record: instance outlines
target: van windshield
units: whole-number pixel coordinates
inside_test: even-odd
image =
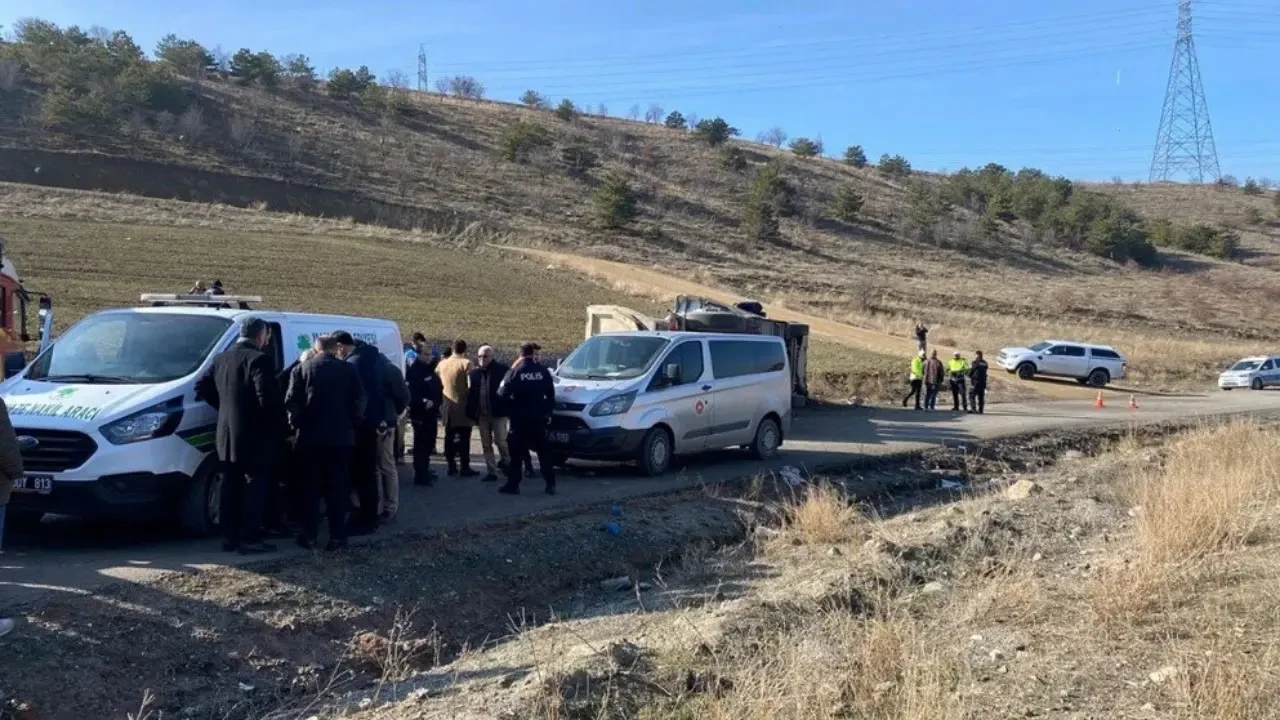
[[[1255,360],[1243,360],[1236,363],[1231,369],[1231,371],[1249,371],[1256,370],[1261,365],[1261,361]]]
[[[668,343],[668,339],[651,336],[624,336],[597,335],[584,342],[560,366],[557,375],[562,378],[607,380],[635,378],[645,374]]]
[[[26,374],[27,379],[54,382],[114,384],[150,384],[171,381],[193,373],[223,337],[231,323],[228,318],[179,314],[125,312],[111,312],[91,315],[72,327],[32,363]]]

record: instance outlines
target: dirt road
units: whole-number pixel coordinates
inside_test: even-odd
[[[944,444],[957,446],[980,440],[1049,429],[1165,421],[1218,414],[1280,411],[1280,392],[1237,392],[1194,397],[1144,399],[1139,410],[1128,410],[1120,402],[1098,410],[1090,402],[1070,401],[995,406],[984,416],[871,408],[818,410],[799,413],[779,459],[763,468],[735,450],[695,457],[663,479],[637,478],[629,468],[618,466],[580,467],[562,479],[558,496],[544,496],[539,481],[528,481],[521,497],[499,496],[493,485],[447,478],[433,488],[414,487],[403,477],[400,520],[373,540],[397,534],[439,531],[610,502],[741,477],[761,471],[789,466],[810,470],[841,467],[863,455],[881,455]],[[217,541],[179,539],[159,527],[103,526],[56,518],[29,535],[13,537],[0,561],[0,607],[37,600],[43,592],[87,594],[102,585],[117,581],[144,582],[166,572],[195,570],[224,564],[241,564],[240,557],[217,552]],[[282,543],[282,552],[295,552],[289,543]]]
[[[669,276],[649,269],[606,260],[550,251],[506,246],[494,246],[568,268],[592,277],[606,280],[624,289],[641,294],[672,296],[680,294],[701,296],[724,303],[731,304],[748,299],[736,294],[681,278]],[[812,333],[847,345],[887,355],[909,358],[916,349],[914,340],[891,335],[781,308],[769,308],[770,317],[785,321],[810,325]],[[1034,389],[1047,398],[1077,400],[1095,396],[1097,390],[1059,383],[1040,383]],[[956,348],[937,345],[936,349],[943,355],[951,354]],[[993,381],[998,383],[1006,380],[998,373],[992,373]]]

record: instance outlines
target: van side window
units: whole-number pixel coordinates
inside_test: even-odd
[[[703,352],[701,342],[696,340],[682,343],[671,350],[660,364],[658,372],[649,389],[692,384],[698,382],[703,374],[704,366]],[[679,369],[678,383],[665,384],[663,373],[669,365],[677,365]]]
[[[282,330],[280,323],[268,323],[270,336],[267,344],[261,349],[271,360],[274,372],[278,373],[284,368],[283,359],[283,348],[282,344],[283,340],[281,336]]]
[[[785,368],[786,360],[785,351],[780,343],[736,340],[711,340],[710,344],[713,374],[718,380],[749,375],[781,371]]]
[[[1272,359],[1268,359],[1259,369],[1265,371],[1270,370],[1274,369],[1274,362]]]

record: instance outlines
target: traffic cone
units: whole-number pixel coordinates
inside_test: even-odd
[[[1105,407],[1104,402],[1103,395],[1102,391],[1099,391],[1096,398],[1095,403],[1095,407],[1100,409]]]
[[[1128,409],[1138,409],[1139,407],[1135,395],[1131,394],[1128,403]]]

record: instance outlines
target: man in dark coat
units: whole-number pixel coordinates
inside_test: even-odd
[[[357,440],[357,429],[365,414],[366,397],[356,367],[337,358],[338,342],[333,336],[323,336],[320,341],[321,352],[298,366],[293,372],[285,401],[298,432],[297,446],[307,468],[306,478],[301,481],[304,496],[302,530],[297,543],[307,549],[314,547],[318,531],[320,497],[324,496],[329,520],[330,539],[326,550],[337,550],[347,544],[346,514],[350,503],[350,457]]]
[[[530,343],[521,346],[519,358],[507,373],[499,388],[499,394],[509,402],[510,424],[509,444],[512,461],[508,465],[508,482],[498,490],[505,494],[518,494],[523,467],[522,459],[531,451],[537,454],[547,494],[555,494],[555,467],[545,435],[554,405],[554,386],[551,373],[537,361],[538,345]]]
[[[499,470],[504,472],[511,459],[508,444],[509,427],[507,401],[498,392],[499,386],[509,370],[509,366],[496,360],[492,346],[484,345],[477,352],[478,366],[471,371],[468,382],[468,396],[466,407],[468,416],[478,429],[488,473],[481,480],[488,482],[497,482]],[[497,455],[493,452],[496,444]]]
[[[269,340],[269,328],[264,320],[252,318],[244,321],[238,341],[214,360],[211,370],[197,383],[197,396],[218,410],[216,447],[223,479],[221,490],[220,522],[224,538],[223,549],[249,555],[274,551],[275,547],[262,541],[262,523],[272,468],[281,438],[281,405],[271,360],[261,349]]]
[[[439,411],[442,399],[442,384],[435,371],[440,360],[424,346],[419,346],[414,360],[407,369],[407,380],[410,396],[409,414],[413,430],[413,461],[415,485],[432,485],[436,479],[436,474],[430,467],[430,460],[435,453],[438,428]]]
[[[377,529],[379,515],[379,443],[391,444],[390,434],[398,416],[408,404],[408,391],[400,371],[374,346],[355,340],[348,331],[337,331],[333,336],[338,343],[337,356],[354,365],[360,378],[366,399],[363,415],[356,429],[356,436],[352,454],[351,480],[360,506],[354,514],[351,530],[352,534],[371,534]]]

